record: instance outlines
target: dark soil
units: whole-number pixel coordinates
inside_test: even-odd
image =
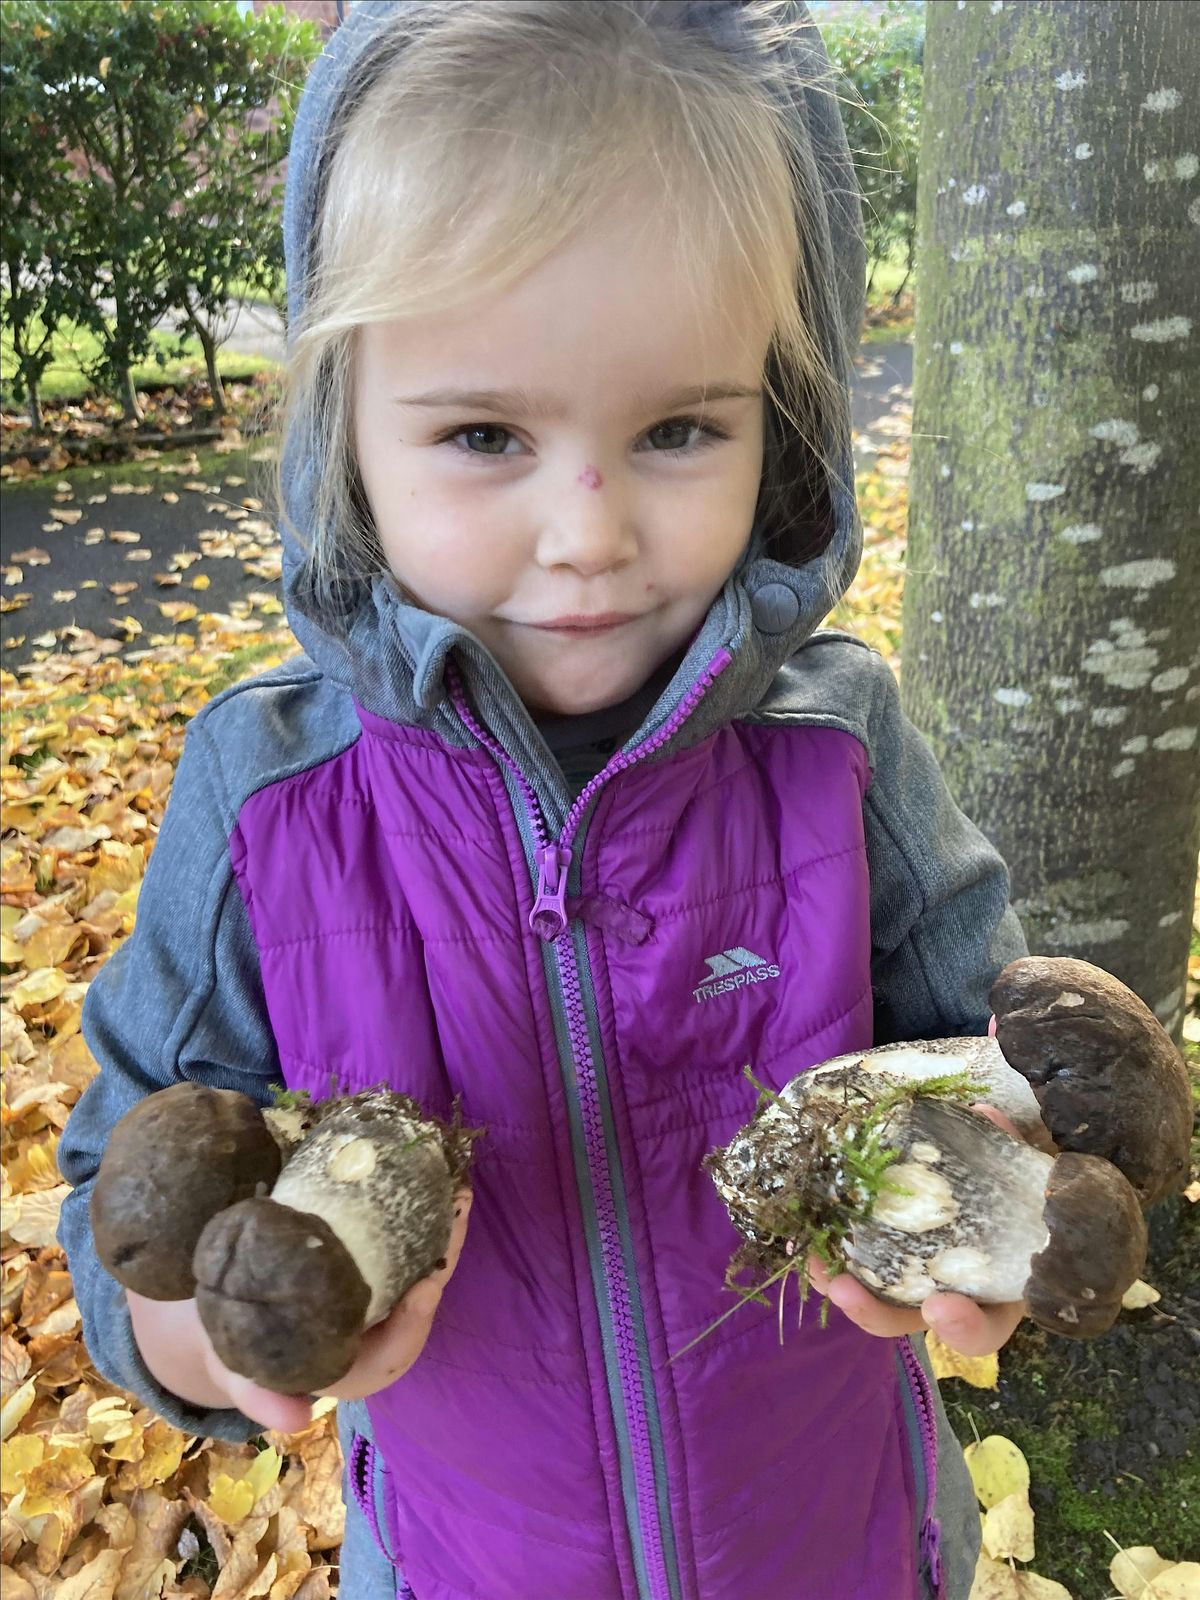
[[[1025,1322],[1001,1355],[999,1393],[975,1390],[956,1380],[942,1384],[948,1412],[962,1443],[997,1432],[1013,1439],[1029,1461],[1037,1554],[1029,1569],[1064,1585],[1076,1600],[1099,1600],[1115,1592],[1107,1572],[1116,1550],[1106,1533],[1123,1546],[1154,1545],[1165,1560],[1196,1560],[1200,1554],[1200,1206],[1181,1199],[1161,1206],[1152,1220],[1151,1259],[1143,1275],[1162,1295],[1156,1306],[1124,1314],[1107,1334],[1086,1342],[1052,1336]]]

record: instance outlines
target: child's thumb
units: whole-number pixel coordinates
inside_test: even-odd
[[[304,1396],[286,1395],[267,1389],[240,1375],[230,1372],[226,1384],[231,1403],[253,1421],[266,1428],[285,1433],[295,1433],[307,1428],[312,1420],[312,1400]]]

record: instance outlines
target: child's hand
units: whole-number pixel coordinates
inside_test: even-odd
[[[347,1400],[361,1399],[386,1387],[410,1369],[424,1349],[445,1287],[456,1267],[464,1243],[472,1197],[468,1190],[455,1194],[455,1215],[444,1267],[422,1279],[405,1294],[385,1320],[368,1330],[363,1336],[359,1354],[351,1368],[339,1382],[321,1393]]]
[[[312,1420],[312,1405],[309,1397],[277,1393],[227,1368],[217,1356],[199,1317],[195,1300],[167,1302],[153,1301],[126,1291],[134,1333],[147,1367],[162,1386],[190,1403],[209,1409],[233,1407],[265,1428],[288,1433],[302,1431]],[[359,1399],[386,1386],[409,1369],[424,1349],[443,1290],[456,1266],[465,1237],[472,1194],[464,1190],[455,1196],[455,1213],[445,1266],[414,1285],[385,1320],[365,1333],[357,1360],[337,1385],[323,1392],[342,1399]]]
[[[899,1307],[879,1299],[847,1272],[831,1278],[819,1257],[809,1256],[808,1267],[811,1285],[819,1294],[827,1296],[839,1310],[864,1331],[880,1337],[897,1337],[915,1332],[932,1331],[947,1345],[965,1356],[982,1356],[999,1350],[1011,1336],[1025,1313],[1024,1303],[981,1305],[965,1296],[942,1291],[930,1295],[920,1307]],[[1015,1137],[1022,1137],[1013,1124],[992,1106],[977,1102],[970,1109],[984,1116]]]

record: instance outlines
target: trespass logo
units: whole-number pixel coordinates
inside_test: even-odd
[[[763,981],[780,978],[780,967],[743,947],[736,947],[704,959],[710,973],[693,991],[695,1002],[700,1003]]]

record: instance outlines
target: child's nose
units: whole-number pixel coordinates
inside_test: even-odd
[[[553,490],[550,502],[545,506],[537,551],[539,563],[547,567],[569,566],[586,576],[594,576],[630,562],[636,555],[638,547],[633,510],[612,473],[604,471],[600,486],[594,487],[576,471],[564,485]]]

